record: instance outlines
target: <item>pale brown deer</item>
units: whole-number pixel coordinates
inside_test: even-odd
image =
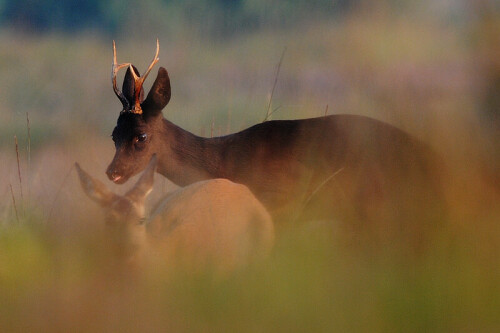
[[[226,179],[214,179],[197,182],[169,194],[158,203],[148,219],[145,219],[145,200],[153,186],[153,178],[157,162],[155,155],[133,188],[124,195],[117,195],[108,190],[104,184],[88,175],[77,163],[75,164],[81,184],[86,194],[103,207],[107,224],[118,247],[120,256],[128,261],[140,263],[156,255],[164,257],[168,264],[179,264],[192,268],[213,268],[226,271],[244,266],[254,259],[266,256],[271,250],[274,240],[274,227],[269,213],[246,186],[234,183]]]
[[[404,206],[412,207],[427,201],[435,189],[431,179],[432,167],[430,162],[435,155],[428,146],[400,129],[380,121],[363,116],[349,115],[334,115],[310,119],[266,121],[236,133],[219,137],[207,138],[195,135],[177,126],[163,117],[162,110],[169,102],[171,95],[170,79],[166,69],[161,66],[147,97],[143,98],[143,83],[153,67],[158,61],[159,48],[158,41],[154,59],[143,76],[129,63],[117,64],[115,45],[113,41],[112,81],[114,90],[123,106],[112,135],[116,150],[115,156],[106,171],[109,179],[119,184],[126,182],[129,178],[144,169],[153,154],[157,154],[159,160],[158,171],[177,185],[184,186],[200,181],[215,178],[225,178],[248,187],[278,221],[300,217],[306,219],[356,216],[361,217],[399,218],[400,214],[413,216]],[[118,69],[127,68],[121,92],[117,87],[116,76]]]

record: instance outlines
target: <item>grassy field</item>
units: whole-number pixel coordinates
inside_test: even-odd
[[[172,100],[163,112],[166,118],[195,133],[207,136],[233,132],[264,120],[280,56],[286,47],[271,108],[274,119],[291,119],[341,113],[361,114],[384,120],[406,130],[433,146],[443,157],[450,171],[445,180],[446,218],[426,250],[417,257],[406,256],[405,244],[378,244],[338,230],[334,222],[292,226],[280,230],[274,252],[269,259],[246,268],[220,281],[207,272],[193,275],[171,270],[159,260],[139,271],[127,270],[113,259],[103,233],[103,218],[100,211],[81,191],[73,165],[75,161],[120,194],[134,182],[119,187],[106,180],[104,172],[115,150],[109,136],[121,109],[110,84],[111,42],[92,35],[31,37],[8,30],[0,33],[0,59],[0,240],[0,331],[269,331],[405,332],[410,331],[493,332],[500,329],[500,258],[500,193],[497,174],[500,157],[495,149],[494,136],[482,120],[482,90],[486,83],[481,68],[492,66],[485,57],[485,49],[468,27],[414,17],[355,15],[339,21],[320,21],[288,30],[263,31],[224,41],[203,40],[194,36],[172,40],[160,39],[160,65],[168,68],[172,84]],[[117,38],[118,61],[131,61],[143,70],[153,56],[155,35],[139,41]],[[175,186],[158,174],[150,204]],[[19,170],[13,136],[18,138]]]

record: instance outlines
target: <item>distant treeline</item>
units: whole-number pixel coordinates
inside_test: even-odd
[[[177,29],[197,29],[202,33],[214,35],[226,35],[253,30],[264,26],[277,27],[285,27],[313,19],[331,17],[343,13],[359,0],[112,0],[108,1],[96,0],[0,0],[0,26],[31,33],[66,32],[71,33],[88,30],[113,34],[130,32],[136,29],[167,28],[173,31]]]

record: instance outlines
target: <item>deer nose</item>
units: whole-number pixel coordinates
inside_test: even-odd
[[[106,172],[108,178],[114,182],[115,182],[119,181],[122,177],[119,172],[119,171],[114,168],[108,168]]]

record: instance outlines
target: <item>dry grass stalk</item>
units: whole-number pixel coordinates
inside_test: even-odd
[[[228,134],[231,133],[231,123],[232,109],[230,106],[228,109],[227,122],[226,133],[224,134]]]
[[[23,207],[23,215],[24,215],[24,206],[23,206],[24,200],[23,192],[22,179],[20,167],[19,151],[18,144],[17,136],[14,136],[15,142],[15,146],[17,161],[18,176],[20,187],[21,203]]]
[[[268,118],[269,117],[277,111],[283,106],[281,105],[279,106],[274,109],[273,110],[273,111],[268,114]],[[266,120],[263,121],[269,120],[271,119],[267,118]]]
[[[27,136],[28,140],[27,145],[27,187],[28,194],[27,192],[27,200],[29,200],[30,196],[30,180],[31,160],[31,142],[30,123],[29,116],[28,112],[26,112],[27,130]],[[27,201],[28,206],[29,206],[29,202]]]
[[[344,168],[340,168],[328,177],[321,183],[316,187],[316,188],[304,201],[302,205],[302,210],[306,207],[319,190],[336,177]],[[340,193],[345,196],[345,195],[341,188],[339,186]],[[299,214],[297,218],[299,218],[301,214]]]
[[[74,167],[73,163],[71,166],[71,167],[65,176],[58,189],[56,193],[53,201],[50,207],[49,212],[47,216],[46,222],[50,221],[50,220],[52,216],[53,210],[57,201],[61,191],[62,191],[62,189],[66,183],[68,179],[68,178],[72,171]]]
[[[282,54],[279,61],[276,72],[275,77],[274,83],[272,88],[269,100],[268,107],[266,112],[266,116],[263,121],[264,122],[268,120],[272,113],[274,113],[279,107],[271,112],[270,112],[274,93],[277,83],[282,62],[286,51],[286,46],[283,50]]]
[[[14,210],[16,215],[16,219],[18,224],[20,223],[17,207],[13,190],[12,185],[9,183],[12,199]]]
[[[212,116],[211,128],[210,137],[213,138],[214,134],[214,116]]]

